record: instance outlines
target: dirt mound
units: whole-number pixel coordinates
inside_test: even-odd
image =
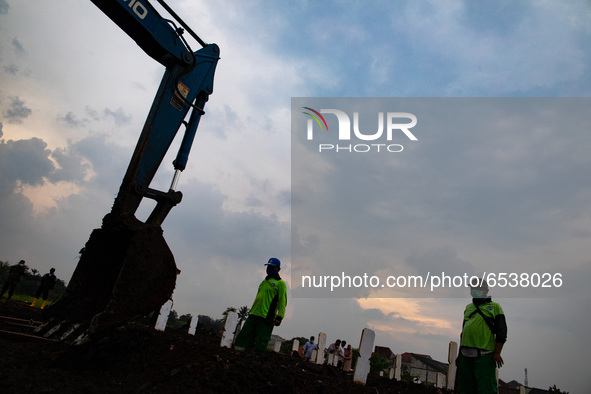
[[[309,364],[299,358],[271,352],[260,356],[236,353],[230,349],[220,348],[218,338],[203,330],[197,330],[195,337],[182,331],[169,330],[160,332],[139,324],[127,324],[92,342],[78,346],[71,346],[63,343],[43,341],[39,342],[26,341],[0,336],[0,373],[1,391],[8,393],[220,393],[232,392],[263,393],[417,393],[433,394],[444,391],[410,383],[398,382],[384,378],[369,376],[366,387],[353,384],[352,375],[331,367]],[[0,315],[30,320],[41,320],[41,312],[21,302],[1,300],[0,305]],[[5,323],[0,323],[0,330],[14,330],[21,326],[8,327]]]

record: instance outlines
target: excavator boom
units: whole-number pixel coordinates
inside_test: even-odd
[[[163,18],[147,0],[90,0],[96,5],[131,37],[147,54],[166,67],[164,74],[111,211],[103,219],[102,227],[93,231],[81,254],[80,259],[62,299],[44,312],[48,321],[39,331],[46,336],[58,336],[63,340],[71,340],[76,337],[87,338],[93,334],[106,331],[127,321],[159,309],[172,295],[179,271],[176,266],[173,255],[164,239],[161,225],[172,208],[182,200],[182,193],[174,190],[179,173],[185,169],[191,147],[206,103],[213,90],[213,79],[219,56],[219,48],[214,44],[206,44],[161,0],[157,0],[172,16],[176,22]],[[174,175],[170,190],[162,191],[149,188],[152,181],[181,126],[184,126],[184,135],[173,165]],[[135,214],[144,197],[155,200],[157,204],[145,223],[136,218]],[[185,28],[202,47],[193,53],[184,37]]]

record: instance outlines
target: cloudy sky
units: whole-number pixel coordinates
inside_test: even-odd
[[[571,392],[582,392],[590,382],[584,365],[590,350],[585,336],[591,324],[591,299],[580,283],[589,277],[591,221],[590,171],[587,100],[557,101],[558,110],[534,103],[530,112],[507,109],[506,101],[495,101],[510,118],[491,115],[492,103],[477,98],[588,97],[590,93],[591,8],[587,2],[496,1],[304,2],[169,1],[171,5],[205,41],[217,43],[222,51],[212,94],[187,166],[178,184],[185,197],[164,222],[164,234],[182,271],[177,283],[174,308],[178,313],[204,314],[219,318],[227,306],[250,305],[269,256],[281,258],[284,276],[296,294],[295,269],[306,268],[312,274],[338,274],[335,255],[328,253],[341,245],[355,249],[343,239],[366,231],[377,235],[345,263],[353,270],[363,263],[371,273],[421,273],[445,269],[472,274],[501,270],[564,273],[564,293],[499,298],[508,319],[509,333],[500,378],[523,381],[523,369],[528,368],[530,385],[542,388],[555,384]],[[77,263],[78,252],[110,209],[163,72],[162,66],[148,56],[119,28],[90,2],[0,1],[0,259],[13,263],[21,259],[42,272],[55,266],[59,277],[67,281]],[[423,353],[445,362],[448,342],[458,339],[466,298],[396,298],[368,289],[351,297],[290,298],[286,321],[275,332],[286,338],[327,333],[330,342],[340,336],[356,346],[364,326],[376,330],[376,342],[395,351]],[[383,156],[316,158],[292,157],[292,97],[436,97],[435,102],[419,101],[408,113],[428,104],[415,129],[418,141],[404,141],[404,152],[384,160]],[[307,205],[326,216],[297,215],[293,221],[314,219],[317,239],[295,230],[296,249],[305,244],[324,256],[306,266],[292,257],[292,166],[295,180],[307,163],[311,166],[307,183],[294,184],[294,198],[305,196]],[[172,179],[171,154],[152,185],[165,190]],[[443,108],[457,97],[470,98],[456,121]],[[313,109],[329,108],[321,101],[310,101]],[[470,105],[480,106],[482,117],[473,116]],[[371,253],[372,261],[352,257]],[[549,362],[552,355],[560,358],[558,367]],[[352,170],[355,166],[371,170],[360,173]]]

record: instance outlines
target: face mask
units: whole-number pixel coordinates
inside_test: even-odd
[[[484,298],[484,291],[480,290],[476,290],[472,289],[470,293],[473,298]]]

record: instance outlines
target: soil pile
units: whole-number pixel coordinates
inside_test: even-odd
[[[74,346],[58,342],[21,340],[0,335],[0,391],[4,393],[88,393],[272,393],[417,393],[431,394],[447,392],[425,386],[391,380],[370,375],[365,386],[354,384],[352,374],[330,367],[306,363],[302,359],[272,352],[263,355],[241,354],[219,346],[219,338],[213,333],[198,328],[195,337],[183,331],[170,330],[159,332],[143,325],[129,323],[90,343]],[[20,302],[0,300],[0,315],[29,320],[41,320],[41,311]],[[0,329],[33,333],[32,329],[0,322]]]

